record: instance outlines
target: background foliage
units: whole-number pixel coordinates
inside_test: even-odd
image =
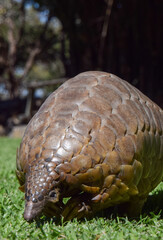
[[[71,77],[83,71],[92,70],[101,70],[113,73],[129,81],[150,97],[160,105],[163,106],[163,88],[162,73],[163,51],[163,30],[162,26],[163,20],[163,1],[159,0],[155,1],[149,0],[140,1],[132,0],[91,0],[87,1],[81,0],[29,0],[0,0],[0,75],[1,83],[5,83],[6,88],[9,90],[11,96],[16,96],[22,83],[29,80],[45,80],[61,76]]]

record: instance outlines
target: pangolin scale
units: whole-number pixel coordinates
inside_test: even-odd
[[[65,220],[69,220],[75,217],[79,219],[86,216],[90,216],[98,211],[116,205],[122,205],[126,202],[125,211],[129,216],[134,216],[140,213],[149,192],[155,188],[163,179],[163,110],[154,103],[137,89],[125,81],[112,74],[95,71],[91,71],[82,73],[67,81],[48,97],[44,103],[28,124],[17,155],[17,168],[16,173],[20,183],[20,189],[25,192],[25,207],[24,218],[28,221],[32,220],[42,213],[48,216],[64,217]],[[70,197],[66,204],[63,203],[63,198]]]

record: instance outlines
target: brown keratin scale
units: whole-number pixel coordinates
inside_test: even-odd
[[[47,99],[29,123],[24,134],[17,156],[17,168],[16,173],[20,184],[20,188],[25,194],[25,208],[24,217],[27,221],[31,221],[42,213],[48,216],[64,217],[64,220],[70,220],[75,217],[79,219],[83,217],[91,216],[102,209],[117,205],[122,206],[123,210],[130,216],[134,216],[139,215],[150,191],[154,189],[163,179],[163,110],[154,103],[137,89],[125,81],[112,74],[101,72],[95,72],[91,71],[82,73],[67,81],[47,98]],[[67,203],[63,205],[63,198],[70,197]]]

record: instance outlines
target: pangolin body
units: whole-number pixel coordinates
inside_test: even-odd
[[[125,81],[112,74],[92,71],[82,73],[67,81],[47,98],[47,99],[29,123],[27,127],[18,152],[17,161],[17,176],[21,185],[20,189],[25,192],[25,207],[24,218],[29,221],[35,218],[42,212],[49,216],[62,216],[67,220],[77,217],[78,219],[114,205],[126,203],[125,210],[130,215],[139,214],[149,192],[159,184],[163,178],[163,111],[154,103],[137,89]],[[69,201],[64,205],[62,200],[66,197],[70,197]]]

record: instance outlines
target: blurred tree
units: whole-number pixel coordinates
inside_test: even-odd
[[[0,0],[0,82],[3,82],[9,92],[11,97],[16,97],[19,93],[19,88],[21,84],[28,76],[31,80],[32,76],[38,77],[34,74],[29,77],[29,73],[31,69],[35,67],[34,63],[37,63],[37,66],[43,63],[47,64],[57,59],[60,51],[60,46],[57,45],[59,41],[58,36],[56,29],[60,30],[60,26],[55,27],[54,24],[51,12],[47,10],[46,12],[38,14],[34,7],[25,0]],[[44,70],[44,68],[40,68],[40,72]]]
[[[72,76],[80,72],[87,70],[102,70],[111,72],[118,75],[132,83],[158,103],[163,105],[163,87],[162,74],[163,52],[163,30],[162,26],[163,20],[163,0],[152,1],[146,0],[142,1],[132,0],[90,0],[86,1],[82,0],[33,0],[38,3],[37,10],[42,11],[48,9],[52,15],[57,17],[62,22],[62,33],[61,37],[62,49],[62,58],[67,76]]]
[[[39,74],[50,78],[49,72],[54,73],[54,68],[57,64],[51,64],[52,60],[56,59],[60,59],[59,64],[63,62],[66,77],[70,77],[80,72],[88,70],[103,70],[116,74],[132,83],[158,103],[163,105],[163,88],[162,73],[163,51],[163,30],[162,26],[163,18],[163,0],[154,1],[148,0],[141,1],[131,0],[68,0],[8,0],[4,1],[0,0],[3,3],[0,7],[1,16],[0,37],[0,74],[6,81],[11,92],[16,92],[17,86],[25,77],[31,79],[36,76],[40,69],[45,69],[44,74]],[[55,24],[51,25],[52,19],[59,19],[59,32],[55,33],[54,29]],[[33,6],[33,10],[27,10],[27,3],[31,6]],[[44,21],[40,20],[42,15],[44,15]],[[33,72],[29,72],[33,65]],[[43,62],[45,67],[41,67]],[[32,64],[37,61],[36,65]]]
[[[50,1],[38,0],[36,1],[39,5],[38,10],[42,11],[46,9],[50,11],[52,15],[57,17],[61,21],[62,25],[62,33],[61,37],[62,49],[62,60],[64,64],[67,77],[68,76],[72,76],[82,71],[93,69],[97,69],[102,67],[102,60],[101,56],[103,55],[105,39],[107,34],[108,22],[111,11],[113,0],[91,0],[87,1],[81,0],[73,1],[75,0],[62,0],[58,1],[56,0]]]

